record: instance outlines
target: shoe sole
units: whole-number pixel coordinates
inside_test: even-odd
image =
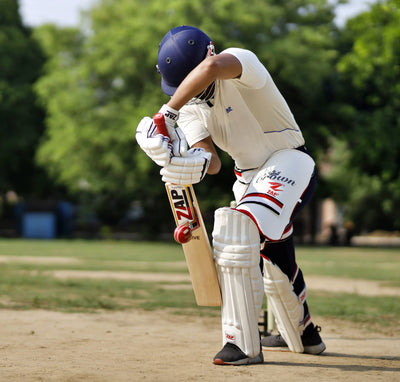
[[[287,347],[274,347],[262,346],[263,350],[269,351],[284,352],[290,352],[290,349]]]
[[[223,361],[222,359],[214,359],[213,363],[216,365],[238,366],[244,365],[257,364],[263,363],[264,361],[263,353],[261,353],[257,356],[252,358],[244,358],[236,361],[230,362]]]
[[[326,348],[325,344],[323,342],[317,345],[308,346],[304,346],[304,350],[303,352],[304,354],[317,355],[321,354]],[[290,349],[287,347],[269,347],[263,346],[263,350],[269,351],[284,352],[290,352]]]
[[[316,345],[308,346],[304,346],[304,353],[308,354],[317,355],[322,353],[326,348],[325,344],[322,341],[320,344]]]

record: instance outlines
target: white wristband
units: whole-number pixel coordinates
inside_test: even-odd
[[[168,128],[170,129],[174,128],[174,127],[177,122],[179,118],[179,111],[174,109],[166,104],[164,104],[159,111],[159,112],[163,114],[165,118],[165,122]]]

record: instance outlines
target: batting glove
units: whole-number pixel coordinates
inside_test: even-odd
[[[185,154],[188,146],[185,138],[183,133],[179,127],[174,128],[179,117],[179,111],[176,110],[165,104],[164,103],[158,113],[162,113],[164,116],[165,123],[167,127],[170,137],[172,144],[172,151],[174,156],[181,156]]]
[[[156,127],[153,121],[150,117],[144,117],[140,122],[137,128],[136,133],[136,140],[141,148],[154,162],[160,166],[165,166],[169,163],[172,152],[172,146],[169,142],[169,138],[162,135],[158,134]]]
[[[173,156],[169,164],[161,169],[160,173],[162,176],[162,181],[167,183],[180,184],[182,185],[199,183],[204,177],[209,167],[212,154],[201,148],[195,148],[187,151],[185,156],[179,157]]]
[[[173,129],[172,131],[171,138],[159,134],[153,120],[149,117],[145,117],[140,121],[136,131],[136,141],[144,152],[157,164],[162,167],[167,165],[173,155],[178,156],[184,155],[187,150],[187,144],[185,136],[179,127]]]

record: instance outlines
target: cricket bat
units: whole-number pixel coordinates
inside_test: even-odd
[[[177,227],[183,226],[188,226],[191,231],[191,239],[182,245],[191,279],[197,305],[202,306],[220,306],[222,302],[218,277],[214,261],[211,247],[194,190],[192,185],[179,185],[167,183],[165,185],[169,201]],[[169,138],[168,131],[165,124],[164,116],[162,113],[158,113],[153,116],[153,120],[159,133]]]

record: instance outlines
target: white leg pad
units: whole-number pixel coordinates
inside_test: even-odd
[[[234,343],[249,357],[256,357],[260,352],[260,339],[258,327],[258,320],[264,295],[262,275],[259,266],[260,252],[260,238],[258,229],[250,218],[234,209],[228,208],[220,208],[215,213],[215,220],[213,234],[213,243],[215,260],[219,274],[222,297],[222,310],[221,314],[222,324],[223,346],[228,342]]]
[[[301,335],[304,329],[303,321],[304,315],[304,307],[298,296],[294,293],[292,285],[287,276],[276,266],[271,261],[264,259],[264,288],[268,301],[268,306],[271,308],[275,318],[278,330],[291,351],[301,353],[304,351],[301,339]]]

